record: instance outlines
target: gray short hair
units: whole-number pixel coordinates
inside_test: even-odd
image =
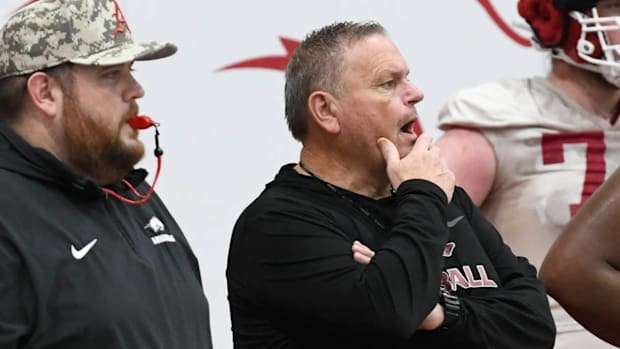
[[[307,132],[307,102],[311,93],[318,90],[322,90],[338,95],[343,91],[342,73],[344,69],[343,63],[343,56],[346,48],[364,38],[376,34],[386,34],[386,30],[378,22],[350,22],[346,21],[332,24],[311,32],[300,44],[293,54],[287,66],[285,77],[285,115],[289,129],[295,139],[302,141]]]

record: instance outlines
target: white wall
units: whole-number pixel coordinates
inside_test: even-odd
[[[183,228],[200,261],[205,290],[211,306],[211,323],[215,348],[232,348],[225,275],[226,259],[230,235],[236,217],[274,175],[283,163],[297,161],[300,146],[289,136],[283,116],[283,75],[281,71],[260,69],[216,70],[232,63],[260,56],[283,55],[285,51],[278,38],[282,36],[299,40],[310,31],[333,21],[371,19],[377,20],[385,26],[409,63],[412,79],[427,95],[418,108],[425,129],[438,137],[439,132],[434,126],[437,113],[443,102],[458,89],[496,78],[541,74],[546,70],[546,59],[543,54],[517,44],[500,31],[476,0],[434,0],[430,1],[394,0],[326,0],[300,1],[202,0],[120,0],[124,12],[136,40],[171,40],[179,46],[179,52],[169,59],[136,64],[136,75],[146,89],[146,96],[141,102],[141,110],[161,123],[161,144],[165,151],[162,174],[157,189]],[[515,0],[491,0],[507,23],[519,20]],[[3,0],[0,5],[2,19],[25,0]],[[155,162],[150,151],[141,165],[154,172]],[[152,150],[152,131],[145,131],[141,137]]]

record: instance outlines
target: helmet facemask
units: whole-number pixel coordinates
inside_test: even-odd
[[[574,66],[601,74],[605,79],[616,87],[620,88],[620,0],[519,0],[518,8],[520,14],[528,23],[534,34],[532,39],[535,46],[541,49],[550,50],[552,57],[562,60]]]
[[[588,70],[599,72],[605,77],[607,81],[620,88],[620,10],[615,11],[615,13],[604,13],[610,11],[602,11],[597,7],[593,7],[588,14],[578,11],[571,11],[569,15],[581,25],[581,33],[576,45],[577,54],[585,63],[582,65],[590,66]],[[596,51],[602,51],[599,55]],[[620,0],[618,4],[620,7]]]

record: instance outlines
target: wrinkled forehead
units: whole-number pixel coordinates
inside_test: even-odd
[[[407,66],[403,56],[398,48],[389,37],[379,34],[375,34],[366,37],[356,42],[345,50],[345,59],[351,66],[355,66],[359,69],[370,70],[375,70],[377,66],[395,65],[402,66]]]

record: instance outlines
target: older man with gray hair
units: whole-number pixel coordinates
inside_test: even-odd
[[[227,276],[234,348],[390,348],[547,349],[553,346],[555,330],[542,283],[527,259],[515,256],[461,188],[455,187],[454,176],[428,135],[415,135],[416,106],[425,96],[409,79],[409,65],[383,27],[377,22],[337,22],[312,31],[299,45],[287,66],[285,89],[285,114],[292,136],[303,143],[298,162],[284,165],[265,189],[240,215],[234,228],[229,251]]]

